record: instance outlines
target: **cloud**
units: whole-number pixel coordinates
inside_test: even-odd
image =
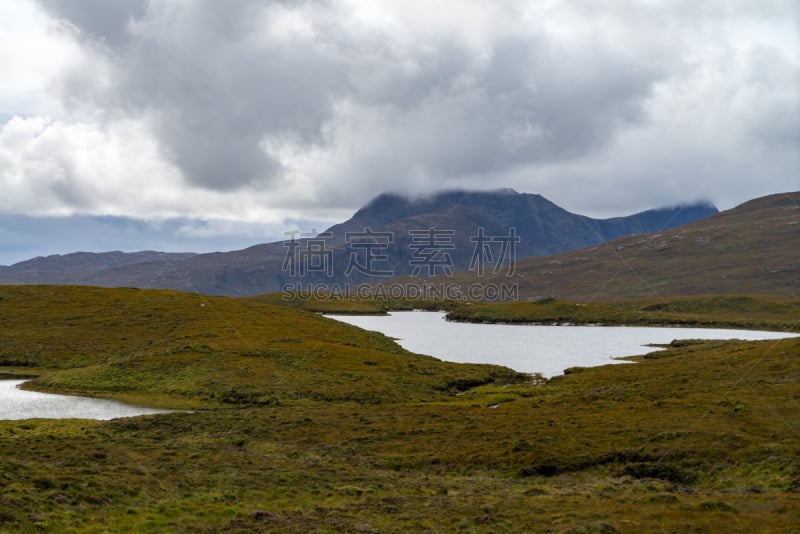
[[[111,2],[104,0],[80,0],[73,2],[65,2],[58,0],[38,0],[54,16],[67,20],[82,32],[85,37],[96,40],[111,47],[123,46],[129,37],[129,25],[145,14],[148,4],[147,0],[118,0]]]
[[[141,2],[106,3],[98,10],[85,3],[44,2],[54,15],[70,21],[91,47],[94,39],[109,46],[94,51],[102,55],[111,80],[92,104],[123,114],[150,114],[165,156],[180,168],[189,182],[213,189],[231,190],[257,183],[274,184],[291,163],[269,147],[295,145],[299,152],[336,151],[350,124],[362,135],[364,128],[379,128],[381,156],[356,150],[352,154],[354,167],[378,158],[400,173],[407,172],[393,154],[412,153],[411,164],[421,167],[433,179],[488,172],[526,162],[572,157],[605,143],[615,129],[638,118],[641,102],[658,76],[657,68],[627,61],[611,44],[586,40],[559,42],[537,27],[527,28],[511,20],[512,13],[496,13],[510,33],[484,28],[478,41],[443,31],[407,37],[409,20],[395,20],[388,25],[368,20],[352,26],[351,11],[316,2],[266,4],[242,1],[223,5],[218,2],[154,3],[145,11]],[[361,116],[378,119],[364,125]]]
[[[0,3],[0,71],[3,77],[0,87],[0,122],[5,122],[15,115],[31,116],[53,114],[60,110],[61,95],[55,93],[52,86],[53,78],[66,69],[71,69],[82,55],[81,47],[69,36],[48,32],[48,17],[36,8],[36,4],[24,3],[19,0],[7,0]]]
[[[279,3],[198,1],[182,3],[151,3],[146,11],[130,9],[134,3],[105,3],[100,17],[87,17],[85,4],[56,2],[53,14],[68,20],[91,51],[97,69],[106,72],[105,78],[88,87],[97,78],[86,74],[92,65],[71,73],[62,83],[66,101],[84,100],[86,105],[99,107],[111,118],[147,115],[165,157],[179,167],[188,183],[226,192],[257,183],[272,183],[281,172],[280,164],[261,148],[264,137],[292,137],[310,145],[320,140],[320,127],[328,117],[336,86],[342,78],[340,59],[335,52],[305,35],[289,31],[280,21],[287,18],[288,8]]]
[[[0,202],[0,210],[19,210],[171,216],[210,212],[220,217],[279,218],[303,211],[319,218],[354,208],[384,190],[421,193],[447,187],[508,188],[544,194],[573,209],[592,214],[616,214],[708,196],[722,207],[758,195],[797,187],[793,167],[798,161],[800,51],[797,3],[782,2],[585,3],[377,1],[184,1],[66,2],[38,0],[55,25],[54,35],[79,46],[83,56],[56,75],[58,92],[71,118],[13,120],[3,128],[0,144],[0,177],[14,195]]]
[[[143,123],[135,120],[118,121],[105,128],[86,123],[69,123],[41,117],[24,118],[16,116],[0,128],[0,176],[5,192],[0,198],[0,212],[57,215],[77,213],[136,214],[142,207],[153,215],[170,212],[171,196],[175,197],[180,191],[180,174],[160,158],[157,146]],[[143,192],[140,181],[143,176],[157,177],[158,185],[152,184]]]

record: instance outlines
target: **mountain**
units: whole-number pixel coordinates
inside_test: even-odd
[[[61,273],[94,272],[112,268],[151,262],[169,262],[188,258],[197,255],[193,253],[170,253],[151,251],[145,251],[130,253],[126,253],[118,251],[99,253],[79,252],[62,255],[52,255],[45,257],[39,257],[17,263],[10,267],[4,267],[6,273]]]
[[[579,250],[549,256],[521,259],[515,266],[513,277],[490,273],[480,276],[474,272],[457,274],[451,278],[438,277],[430,283],[445,282],[466,288],[473,284],[500,285],[518,288],[518,299],[532,299],[551,296],[562,299],[586,302],[600,300],[710,294],[755,294],[785,296],[800,296],[800,192],[790,192],[755,199],[734,208],[684,226],[665,231],[622,238]]]
[[[540,195],[519,193],[509,189],[490,192],[451,191],[416,199],[389,194],[380,195],[354,214],[348,221],[335,225],[317,236],[297,236],[296,240],[256,245],[243,250],[223,253],[161,256],[153,252],[129,254],[117,253],[92,254],[82,253],[31,260],[0,270],[0,284],[82,284],[115,287],[167,288],[221,295],[251,295],[290,288],[301,289],[370,283],[401,275],[426,275],[449,274],[476,266],[509,264],[520,258],[553,254],[589,246],[622,236],[666,230],[718,212],[712,205],[705,203],[646,211],[626,217],[595,219],[568,212]]]
[[[682,225],[716,213],[717,209],[712,204],[702,203],[645,211],[631,216],[608,219],[595,219],[571,213],[538,194],[520,194],[510,188],[491,192],[451,191],[416,200],[391,194],[380,195],[355,214],[349,221],[333,227],[328,231],[339,234],[349,231],[359,231],[366,227],[376,227],[402,231],[408,228],[424,228],[431,225],[439,229],[455,229],[457,234],[464,233],[475,236],[480,225],[486,230],[486,234],[496,236],[507,235],[509,228],[514,227],[521,240],[516,247],[520,257],[551,254],[580,248],[622,236],[662,230]],[[460,271],[469,265],[459,265]]]

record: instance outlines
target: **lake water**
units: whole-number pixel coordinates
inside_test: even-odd
[[[330,316],[331,318],[370,330],[378,331],[397,340],[402,347],[416,353],[430,355],[442,360],[461,363],[489,363],[503,365],[521,372],[538,372],[547,377],[561,374],[565,368],[576,366],[594,366],[621,362],[612,358],[645,354],[656,350],[646,344],[666,344],[675,339],[736,339],[749,340],[776,339],[798,336],[789,333],[719,329],[683,328],[515,325],[462,323],[446,321],[442,312],[394,312],[387,316]]]
[[[42,393],[22,390],[16,387],[26,381],[22,380],[5,380],[0,380],[0,420],[17,420],[35,418],[58,419],[71,418],[105,420],[117,418],[162,413],[169,411],[133,406],[110,400]]]
[[[752,340],[796,337],[796,334],[741,330],[637,327],[547,326],[458,323],[446,321],[442,312],[394,312],[387,316],[335,316],[331,318],[396,338],[401,346],[412,352],[430,355],[442,360],[461,363],[490,363],[503,365],[522,372],[538,372],[547,377],[561,374],[565,368],[576,366],[594,366],[622,362],[612,358],[644,354],[656,350],[646,344],[666,344],[675,339],[737,339]],[[0,380],[0,420],[16,420],[34,418],[70,418],[103,420],[161,413],[169,411],[133,406],[110,400],[32,392],[19,389],[24,380]]]

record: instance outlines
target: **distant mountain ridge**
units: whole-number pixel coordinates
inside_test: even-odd
[[[61,255],[57,254],[44,257],[38,257],[15,264],[7,269],[19,272],[31,271],[48,272],[80,272],[88,269],[101,270],[140,263],[159,261],[174,261],[188,258],[197,255],[193,253],[174,253],[151,251],[144,251],[129,253],[119,251],[103,252],[102,253],[80,252]]]
[[[391,194],[380,195],[356,212],[350,220],[333,226],[315,238],[303,236],[291,241],[262,244],[237,251],[207,254],[173,254],[150,252],[127,254],[118,252],[98,254],[79,253],[31,260],[0,269],[0,284],[82,284],[112,287],[126,286],[176,289],[226,295],[251,295],[282,290],[289,285],[306,287],[331,284],[354,285],[376,281],[376,272],[398,276],[422,270],[421,274],[438,274],[443,270],[454,272],[467,270],[473,262],[477,246],[493,247],[493,260],[506,261],[579,249],[622,236],[666,230],[715,214],[718,209],[706,202],[641,212],[627,217],[596,219],[571,213],[541,196],[505,189],[491,192],[449,191],[417,199]],[[514,240],[514,254],[500,258],[503,239]],[[481,235],[486,235],[486,244],[475,240]],[[298,269],[295,261],[310,262]]]
[[[350,231],[357,232],[366,227],[394,230],[401,234],[411,228],[430,226],[441,229],[454,229],[457,235],[464,233],[475,236],[480,226],[488,235],[500,236],[508,233],[508,229],[513,227],[520,238],[517,248],[518,258],[551,254],[580,248],[623,236],[669,229],[715,214],[719,211],[710,203],[702,202],[681,206],[644,211],[630,216],[607,219],[596,219],[571,213],[538,194],[521,194],[509,188],[491,192],[449,191],[419,200],[392,194],[380,195],[354,214],[351,219],[327,230],[337,235]],[[457,263],[460,271],[469,266]]]
[[[787,192],[754,199],[734,208],[680,227],[658,232],[621,238],[577,250],[549,256],[525,258],[516,263],[513,277],[489,273],[481,277],[473,272],[458,273],[450,278],[439,277],[425,282],[433,283],[445,281],[465,289],[475,283],[516,285],[518,298],[523,300],[550,297],[581,302],[690,295],[727,294],[753,294],[783,296],[800,296],[800,192]]]

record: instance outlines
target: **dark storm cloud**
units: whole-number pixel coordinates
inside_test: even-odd
[[[54,14],[65,18],[84,32],[121,45],[119,49],[95,51],[109,54],[109,86],[86,88],[85,83],[93,83],[91,73],[80,70],[71,72],[62,85],[67,100],[90,99],[89,105],[99,106],[110,114],[146,114],[153,124],[165,155],[180,167],[188,181],[211,189],[232,190],[257,181],[272,181],[279,172],[281,166],[258,145],[264,136],[299,138],[304,143],[318,143],[321,125],[330,115],[330,105],[343,78],[338,60],[328,51],[309,42],[269,40],[261,43],[258,22],[267,16],[260,2],[226,2],[205,1],[182,4],[153,3],[141,17],[127,27],[119,21],[130,19],[126,3],[104,2],[106,16],[96,18],[84,17],[84,4],[55,2]],[[116,32],[127,33],[130,39],[111,37]]]
[[[641,104],[659,74],[655,68],[637,65],[625,65],[609,51],[597,49],[581,55],[555,47],[542,38],[528,36],[501,39],[494,43],[489,59],[485,63],[467,66],[464,73],[472,80],[462,87],[431,87],[431,97],[414,110],[415,129],[431,134],[425,141],[429,149],[418,145],[413,152],[426,155],[422,162],[433,177],[447,177],[496,172],[530,162],[544,163],[579,156],[609,142],[618,128],[635,122],[641,118]],[[407,142],[416,143],[416,134],[407,136]],[[405,144],[402,138],[395,141],[401,146]]]
[[[327,4],[303,2],[271,3],[241,1],[149,4],[104,2],[98,10],[93,2],[43,2],[54,15],[67,19],[82,31],[117,46],[110,53],[108,88],[85,91],[86,72],[72,72],[72,84],[64,83],[67,99],[88,98],[110,113],[148,114],[166,156],[181,168],[187,181],[210,189],[233,190],[253,184],[277,184],[285,170],[278,154],[267,151],[261,142],[288,143],[301,149],[329,149],[340,140],[324,134],[326,127],[342,134],[338,120],[358,122],[361,109],[385,122],[382,145],[356,149],[348,168],[339,171],[354,184],[386,181],[385,187],[415,166],[432,179],[496,171],[526,163],[574,157],[607,142],[616,129],[639,118],[641,102],[660,73],[655,68],[629,63],[601,46],[573,50],[553,43],[537,32],[499,38],[479,57],[475,49],[451,36],[431,37],[424,50],[413,43],[399,47],[386,32],[358,33],[349,28],[350,20]],[[308,24],[308,33],[276,35],[285,29],[275,17],[294,15]],[[335,116],[336,103],[351,103],[355,116]]]
[[[93,59],[63,75],[60,84],[63,100],[112,121],[122,117],[145,118],[163,156],[177,166],[188,184],[211,191],[248,194],[304,187],[308,195],[276,201],[302,207],[356,205],[385,190],[421,193],[446,186],[485,187],[508,186],[550,194],[571,183],[574,205],[627,203],[641,208],[689,199],[682,196],[696,184],[700,165],[713,170],[700,197],[740,190],[738,201],[753,193],[753,178],[741,163],[766,158],[759,180],[786,183],[786,169],[797,160],[798,118],[797,65],[786,44],[793,27],[779,21],[778,12],[798,12],[791,4],[682,3],[671,6],[622,1],[609,6],[575,1],[537,7],[527,2],[465,3],[457,4],[307,1],[265,2],[258,1],[122,2],[39,0],[52,16],[68,20]],[[722,175],[736,169],[736,183]]]

